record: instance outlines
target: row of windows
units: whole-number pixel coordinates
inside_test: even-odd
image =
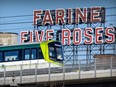
[[[10,51],[0,52],[0,62],[5,61],[11,61],[24,60],[37,59],[43,59],[43,55],[42,54],[41,49],[32,48],[34,49],[30,49],[20,50]]]
[[[30,52],[30,50],[28,49],[26,50],[25,50],[24,54],[25,58],[24,56],[25,60],[26,60],[30,59],[30,55],[31,54],[31,58],[32,59],[36,59],[37,54],[37,50],[36,49],[32,49],[31,52],[31,53]]]

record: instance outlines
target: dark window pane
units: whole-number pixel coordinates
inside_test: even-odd
[[[39,48],[39,59],[44,59],[43,56],[43,54],[41,48]]]
[[[63,60],[62,52],[62,48],[60,47],[56,47],[57,59],[62,60]]]
[[[25,50],[25,60],[31,59],[30,58],[30,50]]]
[[[49,53],[50,57],[55,58],[55,51],[54,47],[49,47]]]
[[[36,59],[36,53],[37,53],[36,49],[32,49],[31,59],[32,57],[32,59]]]
[[[8,51],[10,52],[5,52],[5,61],[14,61],[19,59],[18,56],[19,55],[19,51]]]
[[[49,53],[50,59],[56,61],[57,60],[61,60],[62,62],[63,58],[62,46],[60,42],[53,42],[48,44],[49,48]]]
[[[0,53],[0,62],[4,61],[3,60],[3,55],[1,51]]]

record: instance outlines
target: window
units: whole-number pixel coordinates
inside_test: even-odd
[[[4,61],[3,60],[3,54],[4,53],[0,52],[0,62]]]
[[[7,51],[9,52],[5,52],[5,61],[15,61],[19,59],[19,55],[18,57],[19,53],[19,51]]]
[[[63,60],[62,56],[63,58],[62,53],[62,48],[60,47],[56,47],[57,59],[62,60]]]
[[[50,57],[55,58],[55,51],[54,47],[49,47],[49,53]]]
[[[29,50],[25,50],[25,60],[29,60],[30,58],[30,50],[28,49]]]
[[[37,50],[36,49],[32,49],[31,59],[36,59]]]
[[[51,60],[55,61],[59,60],[57,61],[62,61],[63,59],[63,55],[62,46],[60,42],[53,42],[48,44],[49,48],[49,55]]]
[[[43,54],[41,48],[39,48],[39,59],[44,59],[43,56]]]

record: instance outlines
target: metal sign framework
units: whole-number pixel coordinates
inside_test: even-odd
[[[105,54],[109,53],[115,55],[116,55],[116,40],[114,43],[110,44],[102,43],[104,44],[93,44],[95,43],[88,45],[84,44],[78,45],[73,45],[75,44],[70,45],[66,45],[62,46],[64,47],[64,49],[65,63],[67,64],[71,64],[72,66],[77,64],[76,60],[77,61],[80,59],[86,59],[86,64],[88,65],[94,62],[94,59],[93,61],[91,60],[95,58],[94,57],[95,54]],[[78,28],[80,24],[71,24],[69,25],[62,25],[46,26],[41,26],[37,27],[37,30],[41,30],[40,31],[44,29],[45,30],[50,29],[54,29],[54,31],[56,31],[61,30],[65,28],[70,29]],[[83,25],[86,25],[88,27],[93,27],[91,28],[100,27],[104,27],[105,29],[105,23],[90,23],[86,24]],[[33,28],[36,29],[36,26]],[[58,35],[53,35],[56,36]]]
[[[94,57],[94,55],[99,54],[111,54],[116,55],[116,39],[115,42],[111,44],[104,43],[102,44],[95,44],[95,43],[87,45],[83,43],[84,44],[76,45],[73,44],[69,45],[63,45],[64,49],[64,53],[66,62],[64,63],[69,64],[70,64],[74,65],[78,63],[75,61],[78,61],[80,59],[86,59],[86,64],[88,65],[92,63],[93,62],[95,61],[93,60],[94,61],[90,60],[95,58]],[[67,23],[63,23],[60,21],[59,20],[59,24],[55,24],[55,23],[52,25],[50,24],[42,25],[42,20],[40,21],[36,21],[39,22],[38,24],[34,25],[34,30],[38,30],[39,31],[43,30],[54,29],[55,33],[54,32],[55,36],[54,34],[56,41],[57,39],[61,40],[60,39],[57,35],[56,33],[57,31],[61,31],[63,29],[68,29],[72,30],[76,28],[80,28],[80,24],[81,26],[82,24],[86,27],[90,27],[94,29],[97,27],[103,27],[105,31],[105,9],[103,6],[100,11],[100,14],[98,18],[99,18],[103,19],[101,21],[93,22],[81,23],[83,22],[75,23],[76,22],[68,23],[69,20],[68,19]],[[52,14],[55,14],[55,10],[51,10],[50,12],[53,18],[54,15]],[[90,10],[88,7],[87,11],[88,9],[88,14],[86,15],[90,16]],[[71,15],[69,12],[70,12],[70,9],[66,9],[66,11],[65,12],[69,13]],[[66,13],[63,13],[63,16],[66,15],[65,17],[68,18],[67,14]],[[80,8],[82,9],[79,10],[84,12],[84,9]],[[72,13],[72,15],[75,11],[73,8]],[[85,19],[83,18],[80,19],[81,18],[79,18],[80,21],[82,21],[82,19]],[[89,16],[88,20],[92,19]],[[45,14],[45,11],[43,11],[43,14]],[[104,35],[102,39],[104,39],[105,36]],[[72,18],[73,18],[74,21],[74,14]],[[81,37],[84,39],[85,39],[85,37]],[[82,27],[82,31],[84,30]],[[42,14],[41,16],[43,16]],[[82,15],[80,16],[82,17]],[[55,22],[55,20],[53,21]],[[62,17],[62,14],[61,15]],[[116,28],[115,29],[116,31]]]

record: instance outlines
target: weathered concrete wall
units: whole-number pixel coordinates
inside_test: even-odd
[[[17,33],[13,33],[5,32],[6,33],[0,32],[0,45],[8,45],[17,44],[18,42],[18,34]]]

